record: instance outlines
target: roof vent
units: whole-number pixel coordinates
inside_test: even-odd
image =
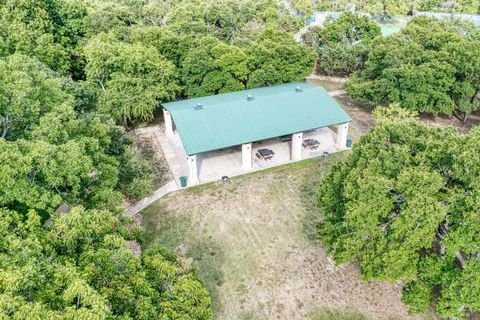
[[[197,103],[197,104],[194,108],[194,110],[203,110],[203,105],[202,107],[201,103]]]
[[[247,100],[250,101],[254,100],[255,99],[253,95],[249,94],[247,96]]]
[[[303,89],[298,86],[295,88],[296,93],[297,92],[298,93],[303,92]]]

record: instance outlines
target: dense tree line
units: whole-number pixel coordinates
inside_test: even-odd
[[[312,50],[294,41],[290,32],[299,27],[299,20],[284,12],[275,0],[258,1],[189,1],[172,4],[160,19],[146,13],[152,8],[150,2],[138,8],[138,16],[128,23],[97,26],[97,35],[91,30],[87,34],[91,34],[83,50],[86,61],[86,81],[93,85],[99,98],[98,107],[126,124],[129,119],[149,119],[161,102],[172,100],[178,97],[196,97],[286,82],[301,80],[312,71],[314,63],[314,54]],[[126,5],[124,12],[135,12]],[[101,14],[103,8],[96,8],[96,14]],[[109,20],[98,17],[98,21]]]
[[[480,130],[476,129],[466,135],[461,135],[452,128],[429,127],[417,120],[412,112],[395,105],[376,109],[377,125],[373,130],[361,137],[346,161],[334,164],[322,182],[318,194],[318,205],[324,218],[318,228],[320,239],[339,264],[353,259],[358,260],[362,274],[367,279],[378,279],[392,281],[404,280],[403,301],[409,305],[411,313],[424,312],[433,304],[440,315],[449,318],[464,319],[480,310],[480,265],[479,261],[480,249],[478,240],[480,203],[479,199],[480,163],[477,155],[480,150]]]
[[[173,1],[141,0],[137,1],[25,0],[20,1],[6,0],[1,4],[0,31],[0,57],[18,52],[33,57],[51,69],[82,84],[82,98],[91,103],[90,108],[112,115],[116,120],[146,119],[152,117],[153,112],[162,102],[185,96],[189,97],[216,93],[301,79],[310,72],[314,62],[313,53],[307,48],[292,41],[290,33],[295,32],[303,23],[302,18],[292,16],[284,6],[275,0],[214,1],[210,0]],[[226,75],[218,76],[226,63],[234,65],[233,69],[245,67],[245,70],[226,70]],[[202,58],[206,60],[205,70],[198,71]],[[215,52],[205,52],[214,46]],[[244,61],[243,54],[249,58]],[[269,56],[264,61],[263,55]]]
[[[401,15],[411,15],[418,11],[427,11],[440,12],[457,13],[480,14],[480,5],[478,0],[338,0],[334,1],[328,0],[292,0],[293,4],[297,11],[303,15],[309,15],[316,11],[343,11],[354,7],[357,11],[385,18]]]
[[[317,26],[309,28],[306,34],[303,35],[303,42],[317,50],[318,59],[317,64],[321,71],[329,75],[350,75],[353,71],[362,69],[369,52],[372,40],[381,35],[380,26],[375,22],[364,16],[348,12],[343,14],[337,19],[327,19],[322,27]]]
[[[348,92],[354,98],[363,99],[375,104],[400,103],[403,107],[420,112],[441,113],[449,115],[456,114],[464,120],[468,114],[478,109],[480,105],[479,95],[480,89],[480,34],[479,29],[470,24],[457,21],[450,21],[424,17],[417,17],[409,22],[408,26],[398,33],[387,37],[379,37],[374,40],[363,69],[354,73],[352,78],[347,87]]]
[[[135,201],[151,192],[155,184],[154,167],[125,133],[132,121],[150,119],[162,102],[180,98],[212,94],[302,79],[311,72],[314,62],[314,51],[293,41],[291,34],[302,25],[302,18],[293,16],[283,5],[273,0],[252,1],[172,0],[111,0],[0,0],[0,234],[0,312],[4,318],[20,319],[33,317],[59,319],[211,319],[210,297],[188,262],[156,247],[140,253],[135,250],[142,242],[142,232],[126,219],[118,218],[124,197]]]
[[[291,36],[303,23],[302,18],[293,16],[282,4],[274,0],[253,1],[173,0],[0,0],[0,299],[1,318],[18,319],[30,318],[67,319],[208,319],[212,317],[209,295],[188,263],[159,248],[153,248],[137,256],[131,248],[131,241],[142,242],[142,233],[128,221],[118,217],[123,199],[137,200],[151,192],[155,183],[154,168],[124,131],[135,119],[150,120],[162,102],[180,98],[212,94],[303,79],[313,69],[314,51],[295,42]],[[59,212],[58,207],[68,207],[66,211]]]

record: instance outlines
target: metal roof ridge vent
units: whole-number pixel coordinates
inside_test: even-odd
[[[295,92],[299,93],[303,92],[303,89],[299,86],[298,85],[295,89]]]
[[[252,94],[248,94],[247,97],[247,101],[251,101],[255,99],[255,98]]]
[[[198,111],[199,110],[203,110],[203,107],[201,103],[197,103],[195,107],[194,106],[194,110]]]

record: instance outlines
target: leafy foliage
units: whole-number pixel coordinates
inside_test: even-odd
[[[208,294],[186,262],[158,247],[151,248],[138,257],[133,254],[129,248],[129,241],[136,239],[136,229],[117,219],[109,211],[86,210],[81,207],[77,207],[52,219],[51,223],[41,226],[40,217],[32,209],[25,218],[16,212],[0,209],[1,224],[0,261],[0,311],[4,316],[15,319],[32,317],[36,318],[61,319],[83,318],[88,319],[211,319],[210,299]]]
[[[87,80],[96,83],[101,91],[99,98],[100,110],[118,119],[129,118],[136,118],[149,119],[153,117],[153,112],[159,105],[161,101],[170,100],[174,98],[178,89],[176,81],[175,66],[164,58],[155,50],[139,44],[128,44],[117,41],[110,36],[102,35],[95,38],[85,47],[85,51],[88,63],[86,67]]]
[[[211,0],[197,0],[193,1],[186,1],[173,8],[170,16],[167,17],[166,28],[177,34],[201,35],[202,36],[210,35],[214,36],[220,40],[233,43],[237,42],[252,41],[260,34],[267,29],[274,27],[281,31],[288,32],[294,31],[301,26],[302,20],[293,18],[288,11],[279,2],[271,0],[263,0],[259,1],[249,0],[236,1],[232,0],[213,1]]]
[[[480,9],[477,1],[473,0],[352,0],[336,0],[338,1],[323,0],[311,1],[307,0],[297,1],[294,1],[304,5],[298,5],[298,11],[304,12],[300,9],[306,6],[303,3],[313,2],[311,6],[313,6],[319,11],[344,11],[353,4],[358,11],[381,17],[384,19],[399,15],[410,15],[418,11],[447,12],[467,13],[474,14],[480,13]]]
[[[338,263],[358,259],[363,276],[368,279],[379,279],[392,281],[406,280],[403,301],[411,305],[411,312],[423,312],[432,304],[438,287],[441,293],[437,298],[437,311],[444,317],[466,318],[469,314],[480,311],[477,301],[479,292],[473,288],[480,279],[477,259],[480,249],[475,239],[480,231],[478,222],[480,205],[478,194],[479,187],[480,163],[474,155],[480,148],[478,140],[480,131],[475,129],[467,136],[460,135],[450,128],[430,128],[416,120],[412,114],[395,105],[388,109],[380,108],[377,112],[377,126],[361,138],[346,162],[335,164],[321,184],[318,194],[318,205],[325,218],[318,228],[319,236]]]
[[[474,53],[480,50],[480,40],[471,26],[423,17],[419,17],[412,20],[407,27],[397,34],[387,37],[378,38],[374,41],[364,69],[355,73],[347,87],[348,91],[353,97],[367,100],[376,104],[400,103],[406,108],[422,112],[451,114],[457,111],[464,113],[464,120],[468,113],[478,109],[480,105],[478,94],[480,90],[480,82],[478,76],[480,69],[480,57]]]
[[[15,54],[0,60],[0,119],[1,137],[12,139],[26,136],[33,125],[38,124],[40,117],[50,112],[62,112],[70,107],[73,102],[73,97],[67,93],[62,84],[62,80],[60,76],[35,60],[23,55]]]
[[[86,76],[88,83],[98,86],[98,110],[110,114],[117,119],[122,119],[126,128],[128,120],[140,119],[147,120],[152,118],[153,112],[163,102],[171,100],[178,96],[195,97],[240,90],[247,88],[299,80],[310,73],[315,62],[311,50],[295,42],[287,31],[296,30],[295,19],[284,11],[278,3],[272,0],[254,1],[223,1],[197,0],[188,2],[174,1],[165,3],[158,11],[153,10],[154,4],[147,4],[123,2],[92,4],[91,11],[101,16],[92,21],[91,37],[84,49],[87,62]]]
[[[302,81],[306,75],[311,74],[315,59],[315,55],[310,49],[305,46],[296,44],[292,37],[285,33],[272,30],[267,30],[251,47],[247,49],[248,61],[248,66],[251,71],[249,75],[247,87],[258,87],[287,82],[296,81]]]
[[[186,95],[190,97],[210,95],[214,94],[241,90],[245,88],[245,84],[249,71],[247,65],[247,55],[243,49],[223,43],[211,37],[205,37],[198,41],[196,47],[191,49],[186,56],[182,64],[182,81],[185,85]]]
[[[0,2],[0,56],[5,56],[16,52],[36,57],[53,70],[66,74],[71,71],[75,73],[74,59],[76,48],[81,35],[81,24],[86,12],[82,2],[73,0],[64,1],[34,0],[8,0]]]
[[[121,187],[122,193],[132,200],[140,200],[144,195],[148,194],[155,189],[155,175],[151,164],[142,153],[142,150],[134,145],[129,145],[120,158],[121,170],[119,177],[119,186]]]
[[[305,42],[316,49],[319,57],[319,67],[326,73],[330,75],[337,74],[347,75],[361,68],[366,60],[372,39],[373,39],[381,34],[379,25],[366,17],[362,17],[353,13],[348,12],[343,14],[336,20],[330,19],[326,21],[323,27],[312,27],[303,37]]]

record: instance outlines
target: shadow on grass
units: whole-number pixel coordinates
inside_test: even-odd
[[[324,176],[326,175],[331,164],[336,162],[345,160],[349,153],[347,152],[341,152],[333,155],[329,158],[320,160],[310,168],[315,171],[306,173],[303,182],[300,187],[300,196],[304,205],[305,214],[302,219],[303,232],[306,238],[310,241],[318,241],[317,228],[318,224],[323,220],[323,217],[317,206],[317,193],[321,182]]]
[[[194,228],[189,214],[172,214],[167,211],[161,201],[159,201],[142,211],[145,228],[145,243],[144,248],[157,244],[174,252],[180,257],[191,258],[197,274],[207,288],[212,299],[212,308],[215,314],[219,310],[220,306],[218,287],[222,285],[224,281],[223,267],[225,260],[224,251],[220,244],[208,237],[193,233]]]
[[[273,173],[283,173],[288,172],[293,170],[297,170],[304,169],[317,166],[320,162],[326,161],[318,157],[295,162],[283,165],[276,166],[245,174],[237,176],[231,177],[229,183],[232,184],[237,183],[255,176],[260,176]],[[202,192],[206,190],[221,186],[227,184],[223,181],[215,181],[197,185],[186,189],[183,191],[194,194]],[[333,153],[327,161],[331,161],[335,159],[342,158],[345,152],[336,152],[338,153]]]

